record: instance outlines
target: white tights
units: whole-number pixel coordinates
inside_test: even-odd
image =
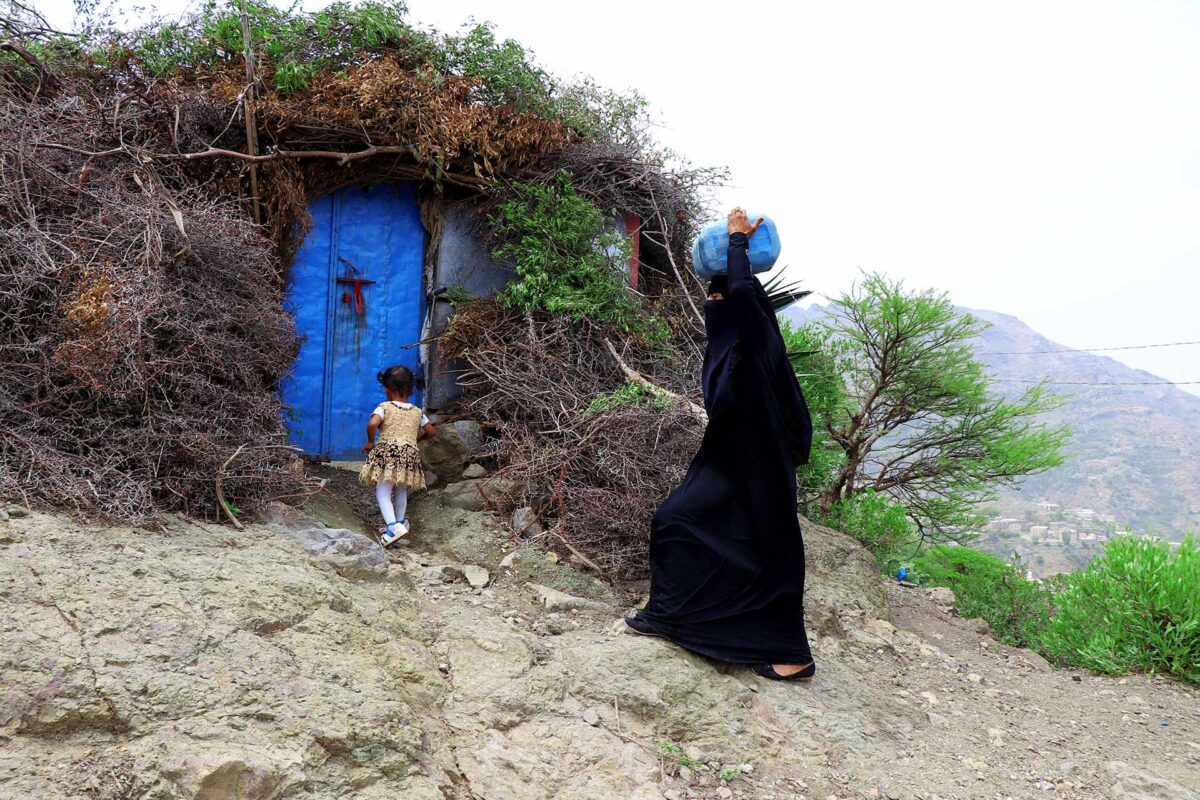
[[[385,524],[390,524],[405,518],[408,492],[404,485],[398,485],[385,481],[379,481],[376,487],[376,498]]]

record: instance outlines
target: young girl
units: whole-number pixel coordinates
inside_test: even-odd
[[[377,378],[385,390],[388,399],[374,409],[367,427],[367,441],[362,450],[369,455],[359,476],[363,484],[376,487],[376,496],[386,527],[380,537],[380,543],[386,547],[409,532],[409,523],[405,516],[408,492],[425,488],[424,474],[417,444],[418,440],[435,436],[436,430],[421,410],[408,402],[414,388],[414,377],[411,370],[403,366],[392,366],[379,373]]]

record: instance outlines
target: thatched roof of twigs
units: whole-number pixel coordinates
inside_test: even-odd
[[[689,375],[695,366],[696,315],[685,252],[711,172],[674,169],[652,141],[641,101],[584,83],[564,86],[539,69],[516,43],[496,41],[485,25],[451,36],[422,31],[407,23],[399,6],[371,3],[302,15],[251,2],[247,19],[254,56],[254,81],[248,81],[241,18],[235,9],[212,8],[189,20],[128,32],[94,29],[86,37],[62,37],[20,18],[0,20],[0,181],[0,495],[141,522],[164,511],[215,514],[219,488],[234,507],[303,491],[282,427],[277,386],[296,354],[295,331],[282,305],[287,263],[312,197],[346,185],[390,179],[419,180],[431,196],[489,207],[514,183],[541,183],[567,170],[576,189],[604,210],[641,214],[650,287],[645,301],[672,322],[682,358],[658,345],[655,356],[632,362],[670,364],[674,375]],[[597,392],[614,391],[626,380],[603,349],[592,355],[609,365],[566,389],[575,399],[559,406],[573,421],[518,414],[489,393],[499,381],[534,379],[473,363],[476,408],[494,422],[515,421],[498,458],[536,460],[538,448],[579,446],[603,434],[555,435],[579,423]],[[513,353],[532,346],[566,363],[578,357],[554,315],[524,315]],[[638,524],[683,462],[659,469],[643,459],[619,467],[664,474],[650,482],[614,473],[612,483],[642,493]],[[583,491],[569,496],[528,474],[539,511],[568,516],[564,502],[596,505]],[[623,341],[618,330],[597,330],[593,342]],[[661,409],[635,404],[622,413],[661,414]],[[615,515],[619,503],[595,512]],[[666,385],[687,382],[660,374]]]

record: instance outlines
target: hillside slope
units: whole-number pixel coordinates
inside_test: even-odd
[[[1048,421],[1070,425],[1074,433],[1063,466],[1025,479],[1013,497],[1026,500],[1045,498],[1066,507],[1085,507],[1115,516],[1119,525],[1156,533],[1177,541],[1188,531],[1200,529],[1200,397],[1171,386],[1063,386],[1055,389],[1068,397],[1063,407],[1047,416]],[[1004,392],[1018,394],[1025,384],[1046,377],[1059,382],[1102,383],[1139,383],[1165,380],[1150,373],[1127,366],[1111,357],[1078,351],[1040,355],[1013,354],[1067,349],[1041,335],[1013,316],[986,310],[961,309],[991,324],[979,340],[976,351]],[[788,308],[783,315],[796,323],[827,313],[824,306],[814,305],[806,309]]]
[[[1023,481],[1023,495],[1048,497],[1065,506],[1084,506],[1116,515],[1118,522],[1140,531],[1149,530],[1177,541],[1186,531],[1200,529],[1200,397],[1173,386],[1062,386],[1057,389],[1069,396],[1066,404],[1051,417],[1070,426],[1074,433],[1065,465]],[[992,324],[982,337],[978,352],[996,378],[1011,380],[1036,380],[1045,376],[1061,382],[1106,383],[1140,383],[1166,380],[1146,371],[1131,368],[1110,357],[1091,353],[1073,352],[1042,355],[1006,355],[1015,352],[1063,350],[1062,346],[1040,335],[1013,316],[985,310],[969,311]],[[1020,384],[1007,385],[1015,392]]]
[[[176,520],[162,532],[72,526],[59,517],[31,514],[0,525],[0,798],[140,800],[319,800],[335,797],[387,800],[679,800],[689,798],[961,800],[1047,796],[1199,799],[1200,697],[1195,689],[1157,678],[1115,679],[1053,671],[1035,655],[999,644],[918,590],[882,584],[873,559],[849,537],[804,522],[810,582],[806,606],[819,672],[804,686],[763,681],[743,667],[713,664],[662,641],[624,633],[623,603],[598,582],[512,541],[490,515],[452,507],[462,493],[453,489],[416,499],[412,540],[386,554],[352,531],[328,531],[286,509],[242,531]],[[346,545],[315,556],[306,551],[327,535]]]

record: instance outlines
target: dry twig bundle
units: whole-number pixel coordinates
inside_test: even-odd
[[[505,310],[498,302],[479,300],[460,310],[442,344],[448,356],[458,357],[466,367],[462,383],[470,399],[469,413],[500,431],[496,454],[506,466],[503,473],[519,487],[511,502],[532,507],[542,516],[555,518],[556,532],[614,579],[645,576],[650,522],[654,509],[679,482],[700,443],[704,422],[687,404],[657,402],[651,397],[598,410],[596,400],[624,387],[629,380],[607,345],[618,338],[615,331],[584,321],[576,323],[550,315],[525,315]],[[622,357],[657,384],[686,397],[696,393],[698,362],[677,363],[656,350],[632,347]]]
[[[46,141],[88,149],[107,129],[80,96],[65,92],[35,103],[0,84],[0,328],[0,495],[141,522],[167,508],[202,515],[214,512],[214,476],[239,445],[251,443],[224,479],[230,500],[243,505],[294,491],[298,480],[286,451],[255,449],[285,441],[276,386],[297,349],[292,322],[284,310],[273,246],[244,223],[241,210],[146,163],[112,159],[89,161],[65,151],[40,147]]]

